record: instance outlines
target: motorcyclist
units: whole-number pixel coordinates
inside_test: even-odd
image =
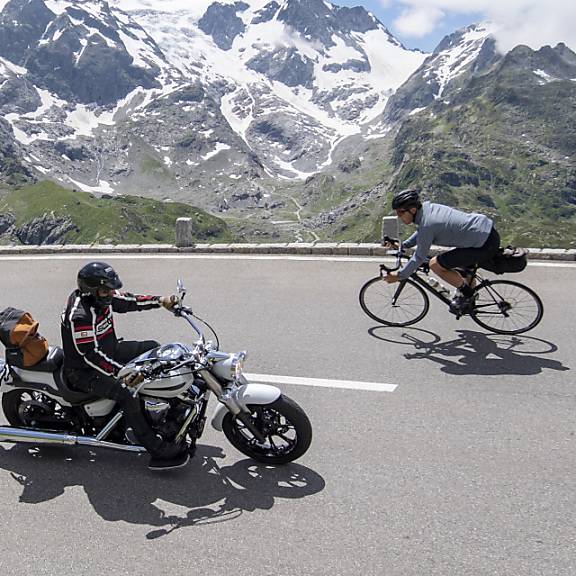
[[[477,265],[490,259],[497,253],[500,243],[500,238],[492,220],[485,215],[474,213],[466,213],[444,205],[428,202],[421,202],[419,189],[411,188],[397,193],[392,200],[392,207],[404,224],[414,224],[419,228],[402,245],[408,249],[416,245],[416,250],[403,268],[397,272],[389,273],[385,278],[386,282],[391,283],[406,279],[427,259],[432,243],[453,248],[432,258],[429,263],[431,270],[441,278],[456,288],[456,293],[450,304],[450,310],[454,313],[468,312],[474,292],[467,279],[454,269]]]
[[[119,341],[116,336],[113,319],[113,312],[121,313],[154,309],[162,307],[170,310],[179,299],[175,296],[168,297],[139,295],[119,291],[123,284],[113,268],[106,263],[94,261],[87,264],[79,270],[77,278],[78,287],[69,297],[62,317],[61,330],[64,353],[64,372],[69,386],[73,389],[116,401],[122,409],[128,426],[132,428],[137,440],[147,449],[151,456],[149,468],[153,470],[162,470],[178,468],[186,465],[190,457],[186,444],[177,445],[166,442],[153,432],[140,408],[140,400],[133,395],[132,388],[142,382],[142,375],[119,379],[118,374],[125,364],[137,356],[158,346],[156,341]]]

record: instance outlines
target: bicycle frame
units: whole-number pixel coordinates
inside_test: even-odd
[[[410,276],[410,279],[427,291],[435,296],[447,305],[449,306],[451,299],[442,292],[433,287],[429,284],[416,272]],[[402,281],[400,281],[399,285],[395,293],[393,299],[394,303],[400,295],[406,283],[406,279]],[[420,271],[425,272],[425,269]]]
[[[484,279],[478,275],[478,266],[469,269],[464,277],[469,277],[471,281],[479,281],[475,288],[487,288],[493,300],[498,306],[498,310],[493,312],[484,312],[485,314],[500,315],[508,317],[507,309],[500,295],[492,286],[490,280]],[[424,262],[409,278],[409,279],[440,300],[446,305],[449,306],[451,302],[450,298],[442,292],[429,284],[420,274],[429,274],[430,270],[428,262]],[[400,268],[402,259],[409,260],[409,256],[404,252],[401,242],[396,253],[396,263],[394,267],[390,268],[383,264],[380,267],[380,274],[383,278],[387,273],[396,271]],[[392,303],[394,305],[400,296],[406,284],[406,280],[401,280],[393,296]],[[474,304],[474,310],[477,311],[483,308],[488,308],[493,305],[489,303],[482,305]]]
[[[449,306],[451,302],[450,298],[440,291],[427,283],[422,277],[415,272],[410,277],[410,279]],[[470,279],[481,281],[476,285],[476,289],[483,288],[487,289],[493,300],[492,302],[497,304],[502,300],[500,295],[491,285],[491,281],[483,279],[476,274],[475,269]],[[498,305],[498,311],[490,312],[483,312],[486,314],[492,314],[494,315],[501,314],[506,317],[509,317],[505,306]],[[480,306],[475,301],[473,305],[473,310],[477,312],[482,309],[492,307],[492,303],[487,303]],[[393,303],[400,295],[405,281],[401,281],[402,286],[399,287],[393,298]],[[427,274],[427,269],[423,268],[420,271]]]
[[[429,267],[428,263],[424,263],[408,278],[439,299],[446,305],[450,304],[450,298],[443,293],[426,282],[419,274],[420,273],[429,274]],[[405,253],[401,244],[396,254],[396,264],[392,269],[383,264],[380,267],[380,274],[383,278],[387,273],[397,271],[400,267],[402,258],[408,259],[409,258]],[[406,280],[401,280],[397,289],[394,294],[392,302],[394,304],[402,293],[403,289],[406,284]],[[476,278],[476,269],[472,273],[472,279]]]

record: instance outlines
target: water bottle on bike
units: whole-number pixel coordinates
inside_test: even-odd
[[[448,299],[450,296],[450,290],[441,283],[436,279],[430,276],[426,278],[427,283],[440,294]]]

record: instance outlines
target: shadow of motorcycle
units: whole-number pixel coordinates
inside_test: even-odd
[[[33,448],[18,444],[8,449],[0,448],[0,471],[5,470],[23,487],[19,502],[33,504],[45,502],[64,495],[65,489],[74,486],[82,487],[95,512],[103,519],[112,522],[121,521],[155,528],[145,535],[149,539],[156,539],[179,529],[239,519],[245,512],[271,509],[277,499],[299,499],[319,493],[325,488],[325,482],[321,475],[307,467],[294,463],[281,467],[268,466],[246,459],[221,467],[218,461],[226,456],[222,448],[206,445],[199,446],[193,464],[177,475],[142,474],[141,456],[136,455],[128,459],[124,455],[81,448],[59,448],[48,446]]]

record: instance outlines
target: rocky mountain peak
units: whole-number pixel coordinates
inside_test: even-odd
[[[138,86],[148,89],[159,86],[158,80],[163,70],[170,68],[159,48],[141,27],[127,17],[111,10],[107,2],[78,1],[67,4],[47,4],[41,0],[11,0],[5,7],[0,16],[0,55],[12,62],[26,67],[29,81],[67,101],[105,105],[117,102]],[[48,5],[60,9],[55,12],[49,9]]]
[[[434,51],[422,64],[399,90],[388,101],[384,116],[389,121],[395,121],[416,112],[441,99],[448,99],[451,91],[455,90],[472,75],[480,74],[502,58],[497,52],[492,32],[492,27],[488,24],[475,24],[461,29],[445,37]]]
[[[222,4],[215,2],[208,7],[206,12],[198,22],[198,26],[202,31],[211,36],[218,47],[223,50],[229,50],[232,46],[233,41],[237,36],[245,31],[246,27],[243,20],[236,14],[247,9],[249,5],[243,2],[236,2],[233,4]]]
[[[521,45],[514,48],[503,57],[502,68],[512,67],[516,70],[522,70],[531,72],[540,71],[540,75],[544,80],[547,75],[549,79],[564,80],[573,80],[576,76],[576,54],[564,44],[559,44],[554,47],[548,46],[544,46],[538,50],[534,50],[526,46]]]
[[[362,7],[358,6],[353,8],[335,6],[322,0],[286,0],[277,14],[277,18],[291,27],[307,39],[320,42],[327,47],[336,45],[333,38],[334,34],[341,36],[354,31],[364,33],[383,25]]]
[[[54,13],[49,10],[43,0],[10,0],[0,14],[0,55],[16,64],[22,64],[30,50],[34,49],[43,35],[45,30],[54,17]]]

